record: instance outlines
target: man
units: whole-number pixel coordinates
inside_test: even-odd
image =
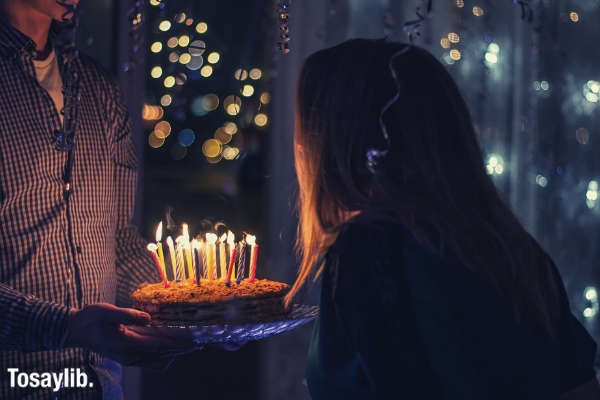
[[[0,399],[95,398],[121,398],[119,383],[120,367],[114,360],[129,364],[141,362],[144,354],[154,356],[158,349],[176,345],[164,339],[138,335],[123,325],[146,324],[150,318],[148,314],[128,308],[119,308],[111,304],[127,304],[129,294],[140,282],[160,280],[143,241],[130,221],[134,202],[136,163],[129,118],[118,89],[93,61],[79,55],[72,61],[79,77],[78,90],[79,96],[70,179],[65,174],[69,151],[58,151],[54,132],[62,129],[64,98],[62,90],[66,74],[63,57],[55,52],[49,34],[53,22],[72,17],[68,5],[56,0],[0,0],[0,357]],[[90,381],[86,388],[73,388],[64,375],[47,390],[49,373],[63,373],[65,369],[80,368]]]

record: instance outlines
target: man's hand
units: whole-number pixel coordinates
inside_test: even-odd
[[[155,366],[162,364],[168,365],[174,356],[198,349],[193,342],[183,342],[179,339],[160,336],[150,336],[138,333],[128,328],[124,325],[147,325],[150,321],[150,315],[144,312],[129,308],[121,308],[105,303],[89,305],[78,311],[74,311],[69,318],[68,329],[68,335],[65,343],[65,347],[82,347],[101,354],[125,365],[144,365],[149,364]]]

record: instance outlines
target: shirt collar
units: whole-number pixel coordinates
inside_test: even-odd
[[[8,22],[0,17],[0,53],[5,56],[13,55],[24,50],[29,53],[35,52],[36,47],[34,41],[30,38],[16,29]]]

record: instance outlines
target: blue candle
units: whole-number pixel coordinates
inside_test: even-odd
[[[196,284],[200,286],[201,274],[201,265],[199,256],[198,249],[195,245],[192,252],[194,252],[195,270]]]

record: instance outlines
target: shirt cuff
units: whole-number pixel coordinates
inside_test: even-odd
[[[68,323],[71,312],[70,308],[66,306],[42,301],[33,304],[31,310],[30,317],[27,323],[25,338],[26,344],[26,348],[38,350],[53,350],[63,348],[68,334]]]

